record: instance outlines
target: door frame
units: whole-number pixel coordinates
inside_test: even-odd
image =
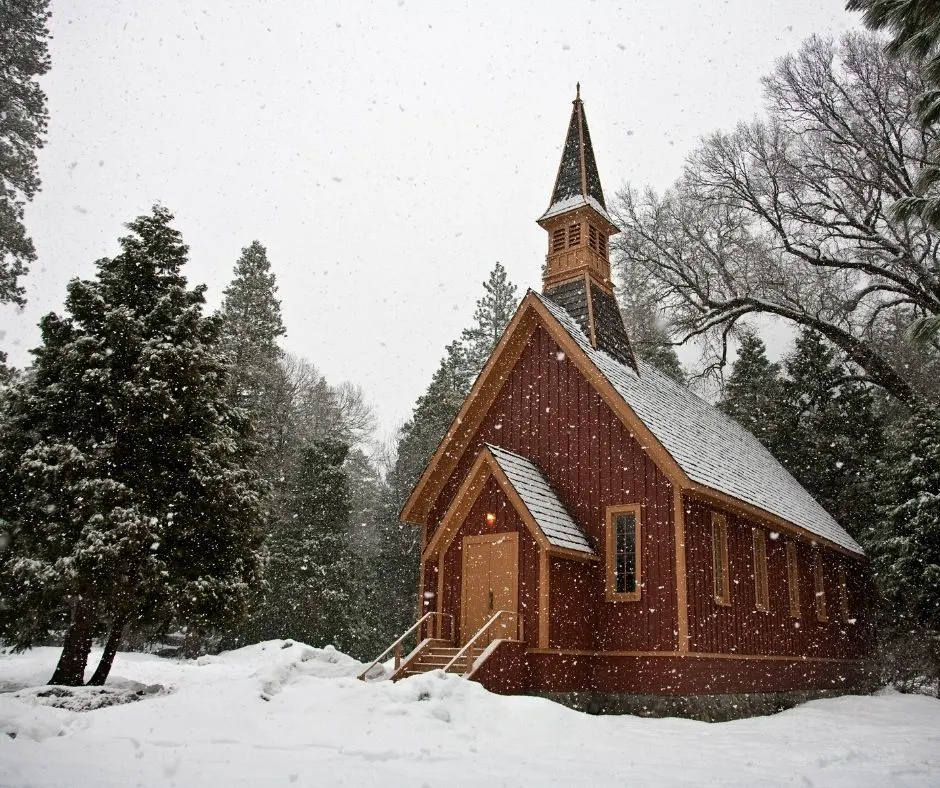
[[[516,530],[509,532],[499,532],[464,536],[461,541],[461,572],[460,595],[460,619],[459,640],[463,639],[465,635],[466,621],[467,597],[465,591],[465,587],[467,572],[467,558],[468,552],[465,548],[467,544],[492,542],[498,540],[507,540],[515,543],[516,558],[515,573],[515,586],[516,612],[518,616],[520,591],[519,586],[520,564],[521,560],[519,546],[519,534]]]

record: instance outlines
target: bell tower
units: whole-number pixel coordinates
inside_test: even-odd
[[[608,215],[578,84],[563,151],[548,210],[537,221],[548,233],[548,252],[543,273],[543,294],[566,310],[579,325],[592,346],[639,371],[614,293],[609,254],[609,238],[620,232]]]
[[[543,276],[543,290],[546,294],[555,286],[587,275],[597,285],[612,293],[612,287],[609,254],[609,237],[619,232],[607,213],[599,175],[578,84],[566,138],[549,208],[537,221],[548,233],[548,251]]]

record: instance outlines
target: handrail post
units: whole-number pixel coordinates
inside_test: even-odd
[[[401,643],[396,643],[394,650],[394,659],[395,671],[400,667],[401,659]]]

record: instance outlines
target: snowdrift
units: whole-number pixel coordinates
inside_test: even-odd
[[[106,688],[80,688],[58,695],[43,686],[59,654],[57,649],[37,649],[21,655],[0,655],[0,786],[256,786],[275,785],[326,786],[635,785],[718,785],[935,786],[940,784],[940,701],[894,693],[816,701],[777,715],[719,724],[626,717],[591,717],[538,698],[497,696],[457,676],[429,672],[397,683],[356,681],[363,664],[330,647],[320,649],[289,641],[270,641],[214,656],[180,661],[139,654],[119,654]]]

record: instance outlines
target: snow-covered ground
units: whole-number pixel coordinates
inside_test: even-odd
[[[772,716],[715,725],[676,719],[586,716],[538,698],[493,696],[477,684],[440,673],[367,685],[354,679],[361,664],[338,652],[276,641],[193,661],[174,661],[141,654],[118,654],[109,692],[106,706],[99,691],[79,690],[76,696],[50,695],[40,687],[50,674],[59,650],[49,649],[0,656],[0,786],[128,787],[135,786],[366,786],[583,786],[708,785],[737,786],[940,786],[940,700],[892,693],[818,701]]]

